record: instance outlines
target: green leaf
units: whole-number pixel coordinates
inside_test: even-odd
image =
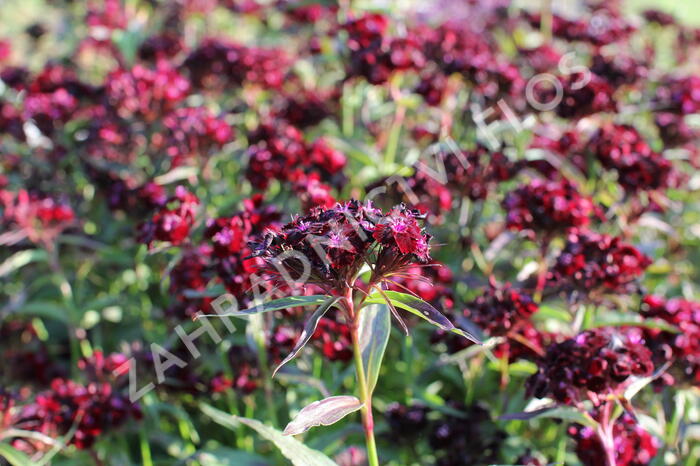
[[[357,398],[353,396],[333,396],[312,403],[301,410],[297,415],[286,427],[283,433],[285,435],[297,435],[302,433],[315,426],[327,426],[335,423],[347,415],[358,410],[362,407],[362,402]]]
[[[34,302],[25,303],[14,312],[14,314],[21,315],[29,315],[51,319],[66,323],[69,323],[69,312],[65,307],[50,301],[32,301]]]
[[[32,462],[26,454],[15,449],[7,443],[0,443],[0,457],[4,458],[8,461],[10,465],[15,466],[31,466]]]
[[[32,262],[46,261],[48,256],[45,250],[33,249],[31,250],[24,250],[17,252],[0,264],[0,278],[27,265]]]
[[[190,298],[216,297],[217,297],[227,292],[225,288],[222,284],[217,284],[209,289],[201,290],[186,289],[183,293],[185,297]]]
[[[239,316],[245,316],[284,309],[298,307],[319,305],[322,304],[332,296],[326,295],[311,295],[309,296],[291,296],[271,301],[243,310],[232,311],[224,314],[213,315],[213,314],[201,315],[198,317],[203,318]]]
[[[621,327],[633,326],[634,327],[641,327],[666,331],[672,333],[680,333],[678,328],[660,319],[650,318],[645,318],[638,314],[631,313],[614,312],[610,311],[605,313],[605,317],[594,320],[587,328],[610,327],[610,326]]]
[[[476,336],[474,331],[469,332],[456,327],[441,313],[431,305],[425,301],[415,296],[409,294],[393,291],[383,291],[383,294],[388,298],[388,302],[385,298],[378,294],[373,294],[368,297],[365,302],[367,304],[380,304],[386,302],[398,308],[403,309],[416,315],[442,329],[462,336],[480,345],[482,340]]]
[[[553,407],[549,406],[529,411],[502,415],[497,419],[504,420],[521,420],[525,421],[538,418],[553,418],[578,423],[582,425],[594,428],[598,426],[596,422],[590,415],[581,412],[572,407],[564,406]]]
[[[281,432],[271,427],[267,426],[256,420],[250,419],[228,414],[204,403],[201,407],[203,413],[219,424],[230,429],[235,429],[241,424],[245,425],[253,429],[264,438],[274,443],[280,450],[283,455],[295,466],[337,466],[335,462],[322,453],[318,451],[311,449],[291,436],[286,436]]]
[[[265,458],[256,454],[244,451],[236,450],[224,447],[198,451],[196,454],[197,461],[203,466],[266,466],[270,464]]]
[[[297,355],[310,339],[313,335],[320,319],[329,310],[342,298],[338,297],[329,297],[306,321],[302,332],[293,349],[287,356],[273,371],[272,376],[274,377],[278,370]]]
[[[372,393],[376,385],[379,374],[382,361],[390,335],[391,325],[391,317],[388,305],[384,304],[372,304],[361,309],[359,317],[358,330],[358,339],[368,386],[369,393]]]

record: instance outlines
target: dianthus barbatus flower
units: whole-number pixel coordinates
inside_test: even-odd
[[[499,287],[492,281],[489,286],[482,294],[465,306],[464,315],[469,318],[477,325],[484,330],[491,336],[501,336],[506,335],[531,317],[539,308],[530,296],[514,288],[509,283]]]
[[[591,217],[596,213],[596,207],[591,199],[580,194],[576,186],[568,181],[546,181],[537,179],[518,188],[507,195],[502,204],[507,213],[506,222],[509,229],[521,231],[528,230],[549,235],[562,232],[569,228],[587,226],[590,222]]]
[[[582,229],[572,229],[568,234],[567,243],[549,272],[547,278],[552,285],[562,288],[566,291],[576,291],[588,294],[602,292],[624,293],[651,263],[651,259],[630,244],[623,242],[621,238]]]
[[[353,282],[363,265],[368,262],[373,268],[373,279],[378,281],[416,261],[425,261],[429,259],[429,237],[418,222],[421,218],[420,214],[401,205],[396,207],[388,214],[384,214],[368,201],[364,203],[353,200],[345,203],[338,203],[332,208],[314,208],[309,214],[296,218],[275,233],[269,232],[263,242],[253,245],[254,255],[265,259],[265,271],[275,277],[289,273],[293,279],[321,285],[322,287],[337,290],[347,289]]]
[[[198,198],[187,190],[184,186],[178,186],[175,191],[175,195],[168,199],[167,204],[154,213],[151,219],[139,225],[138,232],[138,241],[150,246],[154,240],[171,242],[174,245],[180,245],[187,237],[195,219],[196,210],[199,204]]]
[[[597,404],[599,396],[614,395],[625,389],[631,376],[649,376],[653,371],[652,354],[633,333],[627,333],[610,328],[599,328],[585,331],[570,339],[550,346],[545,356],[539,363],[538,371],[527,380],[527,392],[537,398],[550,397],[561,403],[575,405],[592,397]]]
[[[696,386],[700,386],[700,303],[677,298],[665,299],[661,297],[652,295],[644,297],[641,313],[645,318],[657,318],[677,327],[681,333],[674,333],[660,329],[644,328],[644,339],[654,354],[655,361],[662,363],[668,361],[675,361],[671,371],[672,376],[678,375],[681,381],[688,381]]]
[[[646,431],[628,414],[623,414],[614,424],[612,431],[615,441],[615,458],[617,466],[643,466],[649,464],[656,455],[659,447],[660,442],[653,436]],[[596,466],[606,463],[606,454],[603,446],[595,430],[590,427],[574,424],[568,428],[568,433],[576,442],[575,452],[584,466]]]
[[[672,169],[671,162],[664,158],[660,153],[654,152],[634,127],[627,125],[619,125],[609,124],[601,127],[590,140],[588,145],[594,155],[606,169],[615,170],[618,176],[618,182],[628,192],[634,192],[640,190],[653,190],[667,187],[671,181]]]

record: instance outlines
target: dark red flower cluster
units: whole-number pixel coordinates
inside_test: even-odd
[[[164,65],[159,65],[155,70],[147,68],[141,65],[136,65],[130,70],[119,69],[113,72],[108,76],[105,87],[106,96],[109,104],[113,107],[119,116],[126,119],[138,116],[148,121],[152,120],[168,112],[188,95],[190,88],[188,80],[174,69]]]
[[[536,179],[507,194],[502,204],[506,212],[506,224],[509,229],[520,231],[527,230],[534,233],[542,233],[549,235],[560,233],[572,227],[584,227],[589,225],[592,216],[597,213],[597,207],[591,199],[580,194],[576,186],[567,180],[557,181],[547,181]]]
[[[683,115],[698,113],[700,110],[700,76],[694,75],[682,78],[676,78],[670,77],[660,84],[656,92],[656,97],[658,104],[663,110]]]
[[[303,129],[316,125],[331,115],[331,104],[336,98],[334,91],[328,92],[323,92],[311,89],[301,89],[284,95],[279,100],[275,102],[273,113],[274,117],[285,120],[295,127]]]
[[[412,69],[421,69],[425,63],[425,58],[422,52],[420,42],[412,36],[392,38],[386,35],[389,22],[387,17],[379,14],[368,13],[360,17],[352,20],[345,24],[344,28],[348,33],[348,47],[351,53],[347,72],[348,76],[362,76],[372,84],[381,84],[387,81],[394,71]]]
[[[229,217],[222,217],[208,221],[204,236],[212,245],[213,251],[211,264],[217,275],[229,291],[241,302],[246,302],[245,295],[251,288],[251,275],[260,267],[262,260],[250,257],[253,251],[250,247],[250,243],[258,240],[264,231],[277,229],[281,213],[273,206],[264,204],[264,199],[260,194],[243,201],[243,210]]]
[[[555,37],[571,42],[583,42],[598,47],[625,40],[635,31],[634,27],[613,9],[601,8],[593,11],[591,16],[581,19],[570,19],[557,15],[553,15],[552,30]],[[541,16],[537,14],[529,14],[531,24],[536,27],[541,27]]]
[[[648,71],[647,66],[629,55],[619,54],[608,56],[598,53],[592,59],[592,63],[590,69],[594,74],[606,80],[609,84],[615,88],[625,85],[632,85],[646,78]]]
[[[575,74],[560,78],[563,90],[562,101],[556,106],[556,112],[560,117],[568,119],[578,119],[599,113],[617,111],[617,103],[614,96],[614,88],[604,79],[591,73],[588,80],[581,74]],[[543,94],[537,97],[537,101],[545,104],[554,102],[557,97],[550,94],[556,90],[548,89]]]
[[[372,194],[374,200],[382,206],[388,208],[393,205],[404,203],[426,215],[431,224],[438,224],[444,222],[444,216],[449,213],[452,207],[453,198],[449,188],[426,170],[419,166],[417,166],[413,175],[404,178],[390,177],[381,180],[368,186],[366,190]]]
[[[487,409],[479,405],[464,406],[459,403],[451,403],[450,407],[457,410],[465,416],[443,415],[441,419],[433,422],[430,428],[429,439],[430,446],[435,450],[437,459],[435,464],[439,466],[458,466],[466,464],[491,464],[496,462],[506,435],[491,419]]]
[[[426,430],[429,424],[428,416],[429,408],[421,404],[406,405],[396,402],[394,402],[387,406],[384,415],[386,420],[390,427],[389,431],[394,438],[399,441],[405,441],[420,435]]]
[[[392,442],[415,442],[417,437],[428,436],[430,445],[437,457],[435,464],[441,466],[454,466],[468,464],[491,464],[497,461],[501,447],[507,436],[491,419],[487,409],[480,405],[466,406],[460,403],[449,401],[447,407],[458,414],[453,415],[431,409],[419,403],[408,405],[393,403],[386,407],[385,416],[390,428]]]
[[[318,207],[325,208],[332,208],[337,202],[335,198],[332,194],[332,187],[322,182],[317,173],[313,173],[307,176],[303,176],[294,184],[293,188],[300,200],[303,211],[308,212],[314,208]]]
[[[165,241],[177,246],[184,242],[187,238],[191,228],[194,223],[199,201],[197,197],[182,186],[178,186],[175,191],[175,194],[167,200],[166,205],[157,210],[149,220],[139,225],[138,237],[139,241],[150,246],[155,241]]]
[[[566,291],[577,291],[586,294],[591,294],[600,291],[604,292],[621,293],[627,292],[633,283],[651,263],[651,259],[629,244],[624,242],[621,238],[582,229],[573,229],[568,232],[566,245],[557,258],[547,277],[551,284],[562,288]]]
[[[269,89],[279,88],[283,82],[288,70],[290,62],[283,50],[251,47],[247,47],[236,43],[214,38],[203,40],[198,47],[190,53],[184,62],[183,67],[187,70],[193,85],[199,88],[211,91],[219,90],[229,86],[239,86],[245,83],[262,86]]]
[[[588,146],[594,155],[606,169],[617,171],[618,182],[627,192],[634,192],[640,190],[651,190],[664,188],[669,185],[672,175],[672,164],[660,154],[654,152],[633,126],[621,125],[607,124],[598,129],[589,142]]]
[[[141,419],[141,412],[138,405],[131,403],[127,397],[115,391],[110,384],[93,382],[83,385],[70,380],[53,379],[50,389],[37,394],[35,402],[22,406],[12,418],[12,423],[17,428],[52,436],[62,436],[68,434],[75,427],[74,435],[66,437],[66,441],[80,449],[90,448],[100,436],[118,428],[130,419]],[[27,450],[28,445],[24,439],[15,439],[11,441],[16,448]]]
[[[646,431],[629,415],[623,414],[613,425],[613,434],[615,441],[615,460],[617,466],[645,466],[651,463],[657,453],[660,446],[660,441]],[[586,466],[597,466],[606,463],[606,454],[599,437],[592,428],[575,424],[568,427],[568,433],[576,443],[575,451],[580,461]]]
[[[465,196],[474,201],[486,199],[498,183],[511,179],[518,172],[518,166],[509,160],[507,156],[500,152],[494,152],[479,144],[477,147],[471,150],[464,150],[459,153],[446,153],[440,156],[444,163],[445,174],[447,178],[447,185],[454,194],[455,199]]]
[[[527,382],[527,390],[530,395],[539,398],[550,397],[561,403],[576,405],[592,397],[595,404],[599,403],[599,398],[611,394],[618,394],[626,385],[632,376],[650,376],[654,369],[651,352],[633,334],[629,334],[610,328],[599,328],[582,332],[575,337],[549,346],[545,355],[539,363],[538,372],[530,377]]]
[[[403,269],[415,261],[425,261],[429,259],[429,237],[419,223],[420,215],[402,206],[396,207],[389,214],[384,214],[369,202],[363,203],[353,200],[336,206],[330,209],[316,208],[307,215],[295,219],[281,228],[278,233],[268,233],[264,241],[255,245],[255,255],[264,258],[266,263],[265,271],[273,277],[280,277],[280,266],[284,267],[293,279],[298,279],[310,273],[308,282],[330,289],[340,290],[351,284],[370,254],[374,254],[375,278],[380,279]]]
[[[261,376],[256,356],[248,347],[233,345],[228,354],[229,363],[231,368],[232,375],[230,376],[219,373],[210,380],[208,385],[213,393],[218,393],[223,392],[229,389],[233,389],[243,394],[252,394],[259,386]]]
[[[212,149],[221,149],[223,145],[231,141],[234,134],[231,126],[222,119],[216,117],[202,107],[194,108],[180,108],[165,116],[162,121],[165,128],[162,144],[166,153],[171,159],[171,166],[175,167],[187,160],[198,156],[206,157]]]
[[[670,361],[675,362],[671,373],[678,375],[683,381],[687,381],[694,385],[700,385],[700,303],[677,298],[665,299],[658,296],[649,295],[644,297],[641,313],[644,317],[660,319],[678,328],[679,333],[674,333],[658,329],[644,329],[644,337],[648,345],[652,350],[659,363]]]
[[[107,355],[101,350],[96,350],[90,357],[82,358],[78,363],[79,369],[85,373],[89,380],[103,382],[114,381],[127,375],[130,368],[129,358],[125,355],[121,353],[112,353]]]
[[[288,181],[303,180],[305,173],[318,173],[321,179],[330,180],[344,168],[346,161],[344,154],[330,146],[322,137],[309,146],[304,140],[302,131],[293,126],[280,121],[262,123],[249,137],[250,147],[248,151],[249,159],[246,177],[256,189],[265,190],[273,179]]]
[[[465,306],[464,315],[485,331],[491,336],[504,336],[515,330],[528,320],[539,309],[530,296],[514,288],[509,283],[499,287],[493,280],[482,294]]]
[[[472,29],[464,24],[455,21],[445,23],[436,28],[419,27],[413,30],[413,34],[417,37],[423,37],[425,54],[446,77],[457,72],[475,86],[475,90],[480,94],[487,103],[495,102],[500,98],[506,96],[520,96],[525,87],[525,81],[519,72],[518,68],[500,56],[495,47],[478,28]]]
[[[55,237],[74,223],[75,217],[74,212],[70,206],[52,197],[30,193],[23,189],[16,192],[0,189],[0,224],[3,230],[9,237],[5,238],[6,244],[12,244],[26,238],[35,243],[41,242],[47,244],[51,243]]]
[[[659,132],[659,136],[666,147],[671,148],[687,144],[698,138],[698,133],[686,123],[683,115],[667,112],[660,112],[655,115],[654,120],[656,126]]]
[[[61,377],[66,375],[66,370],[58,364],[51,356],[48,345],[39,339],[35,327],[30,323],[17,320],[6,319],[0,326],[0,339],[3,343],[0,354],[4,362],[3,366],[0,370],[0,384],[5,387],[9,387],[18,382],[26,382],[43,387],[48,385],[53,378]]]
[[[139,47],[138,51],[138,55],[141,60],[148,62],[156,62],[171,60],[184,50],[184,45],[182,39],[174,33],[164,32],[165,33],[150,36],[143,41]]]

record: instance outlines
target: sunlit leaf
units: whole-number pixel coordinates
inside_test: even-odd
[[[403,309],[416,315],[444,330],[460,335],[478,344],[481,344],[481,339],[469,332],[456,327],[441,313],[431,305],[425,301],[415,296],[409,294],[393,291],[383,291],[391,304],[398,308]],[[371,304],[380,304],[386,302],[385,298],[378,293],[370,295],[364,303]]]
[[[291,422],[286,427],[284,431],[284,435],[297,435],[306,431],[312,427],[332,425],[347,415],[358,410],[362,407],[361,401],[357,398],[353,396],[333,396],[328,398],[314,402],[303,408]]]
[[[328,295],[311,295],[309,296],[292,296],[270,301],[247,309],[233,311],[216,315],[199,315],[200,318],[224,317],[237,316],[245,316],[285,309],[297,307],[313,306],[322,304],[331,297]]]
[[[251,428],[264,438],[274,443],[285,457],[290,460],[294,466],[337,466],[335,462],[322,453],[306,446],[291,436],[284,435],[283,433],[256,420],[228,414],[204,403],[201,407],[203,413],[219,424],[230,429],[236,429],[242,424]]]
[[[12,466],[31,466],[32,462],[26,454],[17,450],[8,444],[6,443],[0,443],[0,457],[4,458]]]
[[[43,261],[47,260],[47,255],[46,251],[38,249],[33,249],[31,250],[23,250],[15,253],[0,264],[0,277],[2,277],[29,264],[29,263]]]

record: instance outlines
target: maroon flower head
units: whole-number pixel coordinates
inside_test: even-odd
[[[139,233],[138,237],[139,241],[150,246],[153,241],[166,241],[176,245],[182,244],[188,236],[190,229],[194,223],[197,208],[199,204],[198,198],[193,194],[189,192],[182,186],[177,186],[175,195],[168,199],[167,204],[155,212],[151,219],[139,225]]]
[[[369,202],[363,203],[353,200],[345,203],[338,203],[332,208],[315,208],[307,215],[296,218],[276,232],[270,232],[262,242],[253,245],[254,256],[263,258],[266,262],[265,271],[274,279],[280,279],[280,266],[285,268],[294,279],[302,278],[305,269],[309,274],[307,282],[338,291],[345,289],[353,283],[357,274],[366,261],[374,264],[374,278],[379,280],[406,267],[416,261],[429,259],[429,237],[418,223],[420,215],[402,206],[396,207],[388,214],[384,215]]]
[[[499,286],[492,282],[489,287],[482,294],[465,306],[464,315],[485,331],[491,336],[503,336],[514,330],[529,319],[539,309],[530,296],[514,288],[509,284]]]
[[[603,126],[593,135],[588,145],[594,155],[606,169],[617,171],[619,184],[628,192],[634,192],[640,190],[653,190],[667,187],[672,179],[672,164],[660,154],[654,152],[633,126],[608,124]]]
[[[625,293],[631,288],[634,282],[652,262],[650,258],[645,255],[633,246],[625,242],[620,238],[581,229],[573,229],[568,233],[566,245],[557,258],[547,277],[551,285],[570,292],[574,291],[587,295],[592,295],[600,292],[615,293]]]
[[[591,199],[580,194],[576,186],[567,180],[557,181],[545,181],[536,178],[528,184],[508,193],[502,204],[507,213],[506,222],[508,228],[517,231],[528,230],[535,233],[543,233],[548,235],[560,233],[572,227],[580,227],[589,225],[592,216],[597,213],[596,207]]]
[[[645,466],[651,463],[657,453],[660,446],[659,440],[646,431],[628,414],[624,414],[614,422],[612,435],[614,440],[616,466]],[[589,427],[575,424],[568,427],[568,433],[576,442],[575,452],[584,466],[598,466],[607,462],[605,450],[595,430]]]
[[[575,405],[590,398],[597,405],[602,397],[619,394],[626,386],[633,376],[639,377],[648,376],[653,372],[652,354],[633,333],[627,334],[612,328],[599,328],[585,331],[573,338],[550,346],[539,364],[538,372],[529,378],[527,384],[528,393],[538,398],[550,397],[561,403]]]
[[[644,297],[641,313],[644,317],[660,319],[678,328],[679,334],[659,329],[644,329],[644,337],[648,346],[652,349],[655,359],[658,363],[673,362],[670,372],[670,377],[677,376],[682,382],[686,381],[696,386],[700,386],[700,303],[679,298],[664,299],[658,296],[649,295]]]

